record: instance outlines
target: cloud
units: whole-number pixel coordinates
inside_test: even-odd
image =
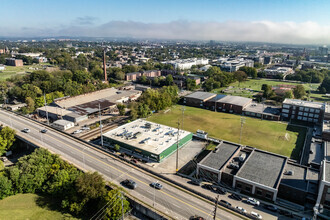
[[[89,16],[85,16],[83,17],[78,17],[74,20],[74,24],[79,25],[92,25],[99,19],[96,17]]]
[[[326,44],[330,43],[330,26],[322,26],[314,22],[300,22],[302,23],[290,22],[256,21],[252,22],[238,21],[214,22],[206,22],[186,21],[182,20],[165,23],[148,23],[129,21],[111,21],[107,23],[99,25],[92,25],[96,18],[85,16],[76,19],[74,23],[68,26],[63,26],[56,28],[47,27],[47,29],[40,28],[28,28],[17,30],[0,28],[0,36],[71,36],[76,37],[80,36],[91,37],[123,37],[142,38],[165,39],[205,40],[236,41],[270,42],[275,43],[310,44]]]

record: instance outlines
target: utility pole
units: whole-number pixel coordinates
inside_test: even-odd
[[[182,125],[181,126],[182,130],[184,130],[184,126],[183,128],[184,124],[184,114],[185,108],[183,105],[181,109],[182,111]]]
[[[100,102],[99,104],[99,113],[100,127],[101,141],[101,145],[103,148],[103,143],[102,128],[102,124],[101,115],[100,106]]]
[[[180,129],[180,120],[178,120],[178,128],[177,141],[177,145],[176,160],[176,172],[178,172],[178,164],[179,150],[179,143]]]
[[[217,208],[218,206],[219,194],[216,198],[215,206],[213,220],[217,219],[216,218]]]
[[[242,134],[243,126],[245,122],[246,118],[245,117],[241,117],[240,119],[241,123],[240,134],[239,144],[241,144]]]
[[[47,102],[46,104],[46,97],[44,92],[44,104],[46,113],[47,123],[49,126],[49,121],[47,107],[46,106]]]

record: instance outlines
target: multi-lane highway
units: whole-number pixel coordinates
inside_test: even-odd
[[[103,175],[105,179],[119,185],[122,180],[127,179],[133,179],[139,186],[134,190],[127,189],[130,194],[166,214],[174,219],[187,219],[191,216],[196,214],[212,220],[214,205],[188,193],[186,191],[158,179],[156,177],[133,166],[125,163],[113,157],[93,148],[89,145],[62,134],[52,129],[48,129],[48,133],[41,133],[40,130],[43,129],[43,126],[33,121],[6,111],[0,110],[0,122],[5,124],[15,129],[19,135],[28,140],[50,150],[52,152],[61,155],[64,159],[81,168],[90,171],[96,171]],[[217,219],[242,219],[232,214],[218,209],[217,215]],[[163,190],[155,190],[149,186],[150,182],[159,181],[163,186]],[[21,132],[25,128],[31,129],[29,133]]]

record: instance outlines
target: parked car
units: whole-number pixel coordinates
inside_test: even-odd
[[[237,206],[236,205],[236,209],[240,212],[243,213],[247,213],[247,210],[241,207]]]
[[[197,180],[190,180],[192,181],[188,181],[188,183],[193,185],[200,186],[201,186],[201,182]]]
[[[161,190],[163,187],[160,183],[154,182],[150,184],[151,187]]]
[[[45,129],[40,130],[41,133],[45,133],[49,130]]]
[[[204,218],[200,216],[194,215],[196,216],[192,216],[188,219],[193,220],[204,220]]]
[[[127,179],[123,181],[122,180],[121,184],[131,189],[135,189],[137,186],[136,182],[135,182],[132,180]]]
[[[74,131],[73,134],[78,134],[82,132],[83,131],[79,129],[79,130]]]
[[[262,219],[262,216],[259,214],[253,211],[252,210],[250,214],[256,218],[258,219]]]
[[[254,205],[259,206],[260,204],[261,203],[257,200],[253,198],[249,198],[245,201],[248,203],[252,205]]]
[[[232,198],[236,200],[241,201],[242,199],[243,198],[239,195],[235,193],[233,193],[229,196]]]
[[[231,203],[230,203],[225,200],[220,200],[220,202],[221,202],[228,206],[231,206]]]
[[[31,132],[30,131],[30,129],[28,128],[24,128],[22,131],[22,132],[27,133]]]
[[[202,188],[207,189],[213,191],[214,191],[214,189],[212,185],[208,184],[204,184],[203,183]]]
[[[271,211],[276,212],[278,209],[276,206],[272,205],[265,205],[265,208]]]
[[[217,193],[222,194],[223,194],[223,195],[227,193],[227,190],[223,188],[219,187],[216,189]]]

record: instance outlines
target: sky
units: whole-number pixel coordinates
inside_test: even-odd
[[[226,1],[218,0],[117,0],[58,0],[54,1],[46,0],[0,0],[1,15],[0,20],[0,37],[45,37],[66,36],[77,37],[81,36],[92,37],[121,37],[169,39],[204,40],[235,41],[256,41],[276,43],[321,44],[330,44],[330,18],[329,13],[330,1],[324,0],[315,1],[311,0],[231,0]]]

